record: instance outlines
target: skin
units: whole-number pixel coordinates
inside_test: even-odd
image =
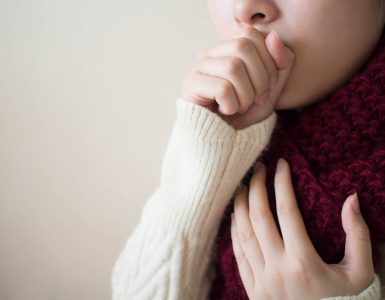
[[[311,2],[304,0],[208,0],[209,13],[214,25],[223,39],[215,45],[198,54],[195,64],[182,83],[182,98],[206,107],[217,114],[236,129],[242,129],[268,118],[274,110],[291,109],[299,109],[317,102],[346,82],[352,74],[365,65],[378,43],[385,24],[385,0],[316,0]]]
[[[385,21],[385,1],[380,0],[207,0],[209,13],[213,23],[222,38],[221,42],[198,54],[195,64],[184,80],[182,86],[182,97],[186,100],[209,108],[238,131],[267,119],[275,110],[290,109],[299,109],[317,102],[342,85],[369,60],[381,36]],[[275,180],[278,217],[284,237],[280,237],[269,209],[265,186],[265,166],[260,167],[251,181],[249,189],[245,187],[239,191],[235,199],[231,231],[234,251],[243,283],[250,299],[318,299],[322,297],[357,294],[369,286],[374,277],[369,230],[361,214],[354,213],[354,204],[358,204],[358,198],[349,197],[344,204],[341,216],[346,236],[345,258],[338,265],[328,265],[323,263],[311,244],[298,209],[287,162],[281,168],[277,168]]]
[[[307,234],[296,200],[291,178],[289,164],[284,160],[280,158],[274,180],[276,197],[277,213],[282,234],[281,238],[270,209],[265,185],[266,175],[266,168],[262,163],[256,170],[251,180],[249,189],[243,185],[237,192],[234,203],[234,212],[232,216],[231,234],[234,253],[243,284],[250,299],[303,299],[316,300],[326,297],[346,295],[356,295],[367,288],[373,280],[374,276],[369,230],[359,210],[358,198],[352,195],[345,201],[342,211],[342,225],[346,234],[345,255],[342,261],[338,264],[328,264],[324,263],[314,248]]]
[[[208,9],[212,22],[223,39],[229,39],[238,34],[243,28],[252,27],[266,35],[273,28],[278,31],[285,45],[289,47],[294,53],[296,58],[289,78],[283,91],[275,105],[275,109],[299,108],[314,103],[343,84],[351,75],[366,63],[378,42],[384,26],[384,0],[274,0],[253,1],[249,0],[208,0]]]

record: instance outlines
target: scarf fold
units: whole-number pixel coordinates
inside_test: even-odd
[[[267,167],[266,185],[270,207],[278,228],[279,224],[276,212],[274,188],[274,177],[277,160],[282,156],[290,164],[292,181],[298,205],[309,236],[320,257],[328,264],[340,262],[344,255],[345,239],[341,218],[342,206],[347,197],[356,191],[358,195],[362,214],[370,230],[374,268],[380,263],[379,243],[385,242],[385,31],[372,56],[366,65],[358,71],[342,86],[321,101],[300,110],[289,110],[277,111],[278,116],[277,123],[269,144],[259,158]],[[218,299],[235,300],[248,298],[240,277],[239,272],[233,252],[230,231],[230,215],[233,210],[232,198],[222,219],[216,242],[216,277],[211,288],[210,299]],[[241,181],[248,186],[252,173],[251,168]]]

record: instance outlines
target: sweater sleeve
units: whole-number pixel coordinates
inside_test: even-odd
[[[363,291],[360,294],[356,295],[351,295],[332,297],[322,298],[319,300],[378,300],[383,299],[381,296],[381,289],[380,280],[377,274],[375,274],[374,278],[371,284]]]
[[[113,300],[144,299],[207,299],[214,275],[212,250],[222,215],[238,184],[261,152],[267,145],[275,125],[277,116],[275,111],[266,119],[241,130],[236,130],[215,113],[208,109],[178,97],[177,104],[177,116],[162,163],[160,183],[144,206],[139,223],[127,240],[113,268],[111,281]]]

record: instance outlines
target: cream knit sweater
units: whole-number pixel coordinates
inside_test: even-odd
[[[141,215],[141,220],[128,239],[114,266],[111,281],[114,300],[136,300],[147,299],[206,300],[214,277],[213,258],[214,241],[218,231],[222,215],[238,184],[261,152],[267,146],[278,116],[274,112],[265,120],[241,130],[236,130],[208,109],[178,97],[177,104],[177,116],[162,164],[160,184],[146,203]],[[323,299],[380,299],[380,282],[377,274],[371,285],[359,295],[354,296],[327,298]]]

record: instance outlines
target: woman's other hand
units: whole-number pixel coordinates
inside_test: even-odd
[[[265,186],[266,168],[262,163],[257,169],[250,182],[250,188],[243,186],[238,190],[235,199],[232,220],[231,233],[234,252],[243,284],[250,299],[318,299],[326,297],[349,295],[355,295],[366,289],[374,278],[369,230],[359,210],[358,198],[352,195],[345,201],[342,211],[342,221],[344,230],[346,234],[345,255],[342,261],[338,264],[327,264],[322,261],[311,242],[305,228],[302,217],[298,208],[292,184],[289,164],[284,159],[279,159],[274,181],[275,188],[277,213],[282,234],[282,239],[269,207],[267,192]]]

